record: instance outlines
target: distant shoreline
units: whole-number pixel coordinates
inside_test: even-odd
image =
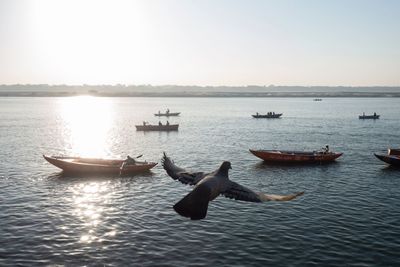
[[[183,97],[181,98],[190,97],[215,97],[228,98],[249,97],[272,98],[287,97],[310,98],[333,98],[337,97],[360,98],[365,97],[369,98],[396,97],[400,97],[400,93],[389,92],[381,93],[356,93],[352,92],[344,93],[323,93],[295,92],[291,93],[289,92],[279,93],[275,92],[271,93],[257,93],[235,92],[218,92],[210,93],[212,92],[202,93],[201,92],[195,93],[145,93],[140,92],[132,93],[97,93],[71,92],[0,92],[0,97],[62,97],[85,96],[110,97]]]
[[[339,86],[335,87],[325,86],[266,86],[257,86],[253,85],[245,86],[184,86],[168,85],[162,86],[140,85],[80,85],[76,86],[70,85],[20,85],[0,85],[0,97],[65,97],[87,95],[103,97],[300,97],[315,98],[338,97],[400,97],[400,87],[391,86],[359,87]]]
[[[198,94],[167,94],[163,93],[157,94],[158,93],[151,94],[147,93],[117,94],[96,94],[74,93],[41,93],[23,92],[19,93],[11,92],[0,92],[0,97],[64,97],[85,96],[108,97],[177,97],[191,97],[230,98],[251,97],[258,98],[256,97],[263,98],[296,97],[297,98],[336,98],[340,97],[357,98],[381,98],[385,97],[389,98],[396,97],[400,97],[400,93],[364,93],[366,94],[359,93],[355,94],[351,93],[347,94],[310,94],[304,93],[305,94],[292,93],[294,94],[288,93],[283,94],[281,93],[271,93],[265,94],[253,93],[243,93],[225,94],[227,93],[220,94],[216,93]]]

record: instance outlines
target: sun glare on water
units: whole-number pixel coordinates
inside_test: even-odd
[[[86,157],[104,157],[110,154],[109,151],[110,145],[109,140],[110,130],[112,129],[113,121],[113,109],[112,102],[107,99],[103,98],[88,96],[78,96],[80,97],[63,98],[58,101],[61,119],[64,125],[64,134],[66,138],[66,150],[69,150],[71,155]]]
[[[79,222],[79,226],[82,232],[80,235],[79,242],[83,243],[102,242],[113,238],[117,233],[117,225],[107,223],[108,214],[113,212],[113,208],[108,206],[111,200],[113,192],[110,188],[110,181],[98,182],[94,182],[75,184],[70,187],[73,194],[72,200],[74,208],[72,212],[76,218],[76,222]]]

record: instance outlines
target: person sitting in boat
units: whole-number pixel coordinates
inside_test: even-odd
[[[329,153],[329,147],[327,144],[325,148],[324,147],[324,152],[327,153]]]
[[[144,120],[143,122],[143,126],[146,126],[146,122]]]
[[[256,113],[257,117],[259,114],[257,111]]]
[[[170,125],[168,120],[166,124],[168,127]]]
[[[158,125],[161,126],[162,126],[162,124],[160,120]]]
[[[123,169],[126,167],[124,166],[131,165],[135,165],[136,163],[135,159],[131,158],[128,154],[127,157],[123,162],[120,168],[120,174],[121,176]]]
[[[376,112],[374,112],[374,117],[376,117]]]
[[[166,114],[169,114],[170,110],[168,108],[166,111]]]
[[[127,157],[125,161],[123,162],[127,164],[125,165],[132,165],[136,163],[136,160],[128,155],[127,156]]]

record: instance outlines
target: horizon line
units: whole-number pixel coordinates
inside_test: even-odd
[[[266,87],[264,88],[273,87],[333,87],[337,88],[344,87],[355,88],[359,88],[364,87],[362,88],[391,87],[400,88],[400,85],[276,85],[272,84],[266,85],[251,84],[245,85],[194,85],[196,84],[189,85],[167,84],[154,85],[152,84],[125,84],[121,83],[109,84],[64,84],[62,83],[58,84],[36,83],[14,83],[10,84],[4,83],[0,85],[1,86],[60,86],[82,87],[93,86],[107,86],[114,87],[118,86],[129,87],[133,86],[134,87],[142,86],[149,87],[199,87],[203,88],[210,87],[240,87],[244,88],[249,87]]]

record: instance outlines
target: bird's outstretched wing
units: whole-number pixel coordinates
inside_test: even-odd
[[[195,185],[207,175],[207,173],[201,172],[191,172],[177,166],[174,163],[168,156],[167,157],[165,151],[162,160],[162,164],[168,175],[175,180],[178,180],[184,184]]]
[[[304,194],[304,192],[301,192],[288,195],[279,195],[267,194],[260,192],[255,192],[235,182],[230,181],[228,186],[226,190],[220,193],[228,198],[244,201],[254,202],[277,201],[288,201],[293,199],[299,196]]]

